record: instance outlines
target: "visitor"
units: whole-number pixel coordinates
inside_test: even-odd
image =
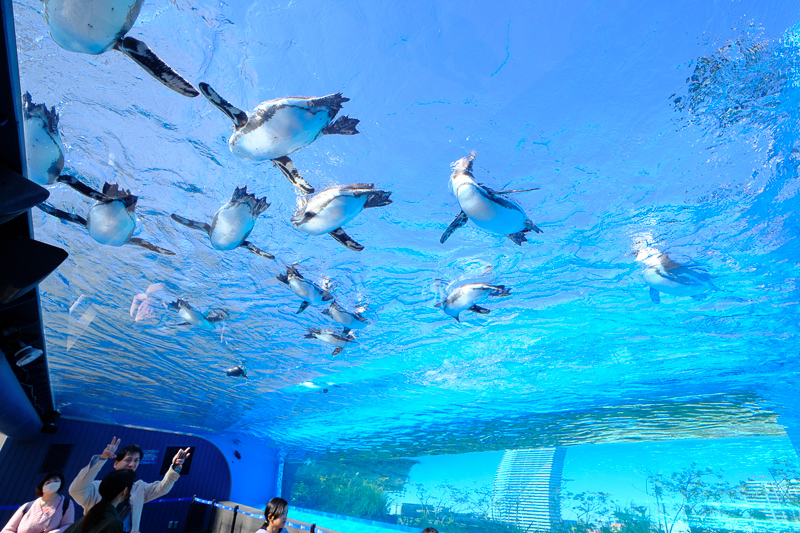
[[[131,495],[136,477],[135,471],[128,469],[119,469],[108,473],[99,484],[98,491],[100,499],[88,510],[85,516],[66,529],[65,533],[123,533],[123,521],[117,510],[117,506],[128,499]]]
[[[2,533],[62,533],[74,520],[74,506],[70,499],[59,494],[65,485],[64,479],[61,473],[56,472],[45,475],[36,486],[35,493],[38,498],[21,506],[14,514],[2,530]]]
[[[69,493],[80,506],[87,512],[102,499],[98,489],[101,482],[94,480],[107,459],[115,458],[113,465],[114,470],[130,470],[135,472],[143,456],[141,448],[136,445],[127,446],[117,451],[121,439],[112,438],[112,442],[106,447],[102,454],[93,456],[89,464],[81,470],[69,487]],[[143,504],[166,495],[180,476],[181,466],[189,455],[188,449],[178,451],[174,457],[170,467],[161,481],[146,483],[141,480],[137,480],[130,491],[129,497],[125,499],[117,510],[124,524],[122,532],[131,533],[139,533],[140,522]]]
[[[260,529],[255,533],[282,533],[286,524],[288,513],[288,502],[284,499],[276,497],[269,501],[264,511],[265,521]]]
[[[438,530],[434,528],[430,527],[426,527],[422,532],[423,533],[438,533]]]

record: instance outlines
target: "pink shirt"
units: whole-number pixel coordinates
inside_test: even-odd
[[[65,528],[74,522],[74,506],[71,500],[66,511],[62,516],[63,500],[64,496],[59,496],[52,501],[53,505],[49,507],[42,507],[43,500],[39,498],[34,501],[27,513],[23,514],[26,504],[20,507],[5,526],[0,533],[62,533]]]

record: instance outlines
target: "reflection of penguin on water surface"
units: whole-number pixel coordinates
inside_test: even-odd
[[[485,283],[470,283],[458,286],[451,290],[443,301],[436,304],[435,307],[441,307],[445,313],[460,322],[459,315],[461,312],[467,310],[475,313],[484,314],[489,314],[490,310],[477,305],[477,303],[485,300],[490,297],[504,297],[510,295],[510,289],[502,285],[493,285]]]
[[[215,324],[228,319],[228,313],[223,310],[213,310],[204,315],[192,307],[189,303],[181,299],[167,304],[177,312],[186,322],[177,325],[192,325],[205,330],[212,330],[216,328]]]
[[[444,243],[454,231],[466,225],[468,220],[472,220],[475,225],[490,232],[506,235],[518,246],[527,241],[525,234],[531,231],[543,233],[527,216],[522,208],[514,202],[503,196],[507,194],[532,191],[537,189],[526,189],[503,191],[495,191],[474,181],[472,170],[475,151],[470,156],[462,158],[452,164],[453,171],[450,177],[450,186],[462,210],[451,223],[440,238],[440,243]]]
[[[337,346],[332,353],[333,356],[340,354],[344,349],[344,347],[357,342],[354,336],[348,333],[348,334],[341,335],[334,332],[323,330],[316,328],[310,328],[304,338],[314,338],[332,345]]]
[[[347,335],[351,329],[361,329],[367,326],[370,323],[359,313],[351,313],[347,311],[334,300],[329,307],[321,312],[328,316],[343,327],[343,334]]]
[[[44,14],[51,37],[63,49],[84,54],[99,55],[112,48],[124,53],[152,76],[169,88],[183,96],[194,97],[200,93],[190,84],[159,58],[141,41],[125,35],[134,25],[144,0],[43,0]]]
[[[650,288],[650,298],[655,303],[660,303],[660,292],[675,296],[686,296],[696,299],[706,298],[706,292],[717,289],[711,281],[711,277],[702,267],[695,265],[683,265],[672,260],[667,253],[648,247],[637,252],[637,261],[644,264],[643,278]]]
[[[294,266],[287,266],[287,270],[286,274],[281,274],[277,276],[278,281],[287,285],[293,293],[303,300],[296,314],[303,312],[310,304],[318,305],[326,301],[330,301],[334,298],[328,291],[321,288],[304,278]]]

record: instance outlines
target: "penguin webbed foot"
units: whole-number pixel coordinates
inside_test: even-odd
[[[342,347],[338,347],[333,350],[332,355],[333,356],[339,355],[345,349]]]
[[[327,125],[322,129],[321,133],[328,135],[336,134],[343,135],[354,135],[360,133],[356,128],[360,120],[351,118],[347,115],[343,115],[333,122]]]
[[[361,251],[365,248],[357,242],[352,239],[342,228],[338,228],[328,234],[335,240],[349,249],[356,251]]]
[[[272,160],[274,165],[278,168],[291,183],[304,194],[311,194],[315,192],[314,187],[309,184],[301,175],[290,158],[285,156]]]
[[[175,252],[164,248],[159,247],[151,243],[140,238],[133,238],[129,239],[128,244],[132,244],[146,249],[150,251],[164,255],[175,255]]]
[[[527,239],[525,235],[525,232],[518,232],[518,233],[506,235],[517,245],[520,246],[525,242],[527,242]]]
[[[306,310],[309,307],[310,303],[306,301],[303,301],[300,305],[298,310],[295,314],[299,314]]]
[[[650,298],[653,303],[659,304],[661,303],[660,299],[660,295],[658,291],[654,288],[650,287]]]
[[[468,216],[462,211],[461,211],[450,224],[442,235],[440,239],[440,243],[444,244],[447,239],[451,236],[453,232],[462,227],[466,225],[468,220]]]
[[[342,330],[342,335],[345,336],[349,336],[351,329],[346,327],[343,327]]]
[[[268,259],[275,260],[275,256],[259,248],[249,241],[245,240],[240,246],[245,248],[257,255],[264,258]]]
[[[115,48],[130,58],[157,80],[170,89],[184,96],[191,97],[196,97],[201,93],[190,83],[181,76],[162,60],[152,52],[146,44],[132,37],[124,37],[117,41]]]

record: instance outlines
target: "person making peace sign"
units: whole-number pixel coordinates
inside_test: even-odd
[[[135,472],[144,454],[138,445],[127,446],[117,451],[121,439],[112,438],[111,443],[107,445],[102,454],[93,456],[89,464],[81,470],[69,487],[69,493],[78,505],[82,506],[85,513],[101,500],[99,489],[100,481],[94,480],[107,459],[115,458],[113,465],[115,470],[128,469]],[[184,462],[189,455],[189,447],[175,455],[169,468],[161,481],[146,483],[138,479],[134,484],[128,499],[117,506],[117,510],[123,521],[125,532],[134,533],[140,533],[139,529],[143,504],[166,495],[180,476],[179,473]]]

